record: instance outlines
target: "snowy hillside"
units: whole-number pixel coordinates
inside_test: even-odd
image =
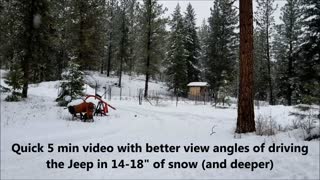
[[[277,134],[273,136],[258,136],[254,134],[247,134],[240,137],[234,135],[237,112],[237,108],[215,108],[210,105],[195,105],[189,102],[179,102],[178,106],[173,102],[163,102],[158,106],[145,102],[140,106],[136,100],[120,100],[115,96],[109,103],[118,109],[111,110],[109,116],[102,117],[98,116],[93,123],[86,123],[79,121],[71,121],[71,116],[65,108],[56,106],[55,99],[57,95],[59,81],[54,81],[30,85],[30,90],[29,98],[20,102],[4,102],[6,93],[1,93],[1,179],[54,179],[58,178],[69,179],[121,179],[125,178],[144,179],[161,178],[179,179],[184,178],[245,179],[319,179],[319,141],[303,141],[303,130],[283,130],[291,126],[294,117],[289,114],[298,111],[292,107],[278,106],[266,106],[255,109],[257,117],[270,118],[277,124],[276,128]],[[12,144],[17,143],[23,144],[34,143],[48,143],[85,145],[91,143],[98,143],[108,145],[120,145],[130,143],[149,143],[155,145],[163,144],[180,145],[188,145],[192,143],[198,145],[233,145],[237,143],[243,145],[259,145],[264,142],[268,145],[273,143],[290,145],[291,143],[295,145],[308,146],[308,155],[303,155],[299,153],[240,153],[230,156],[225,153],[212,154],[200,153],[130,153],[126,154],[114,153],[33,153],[18,155],[11,151]],[[173,161],[196,161],[204,159],[215,161],[226,159],[230,160],[237,159],[244,161],[262,161],[272,159],[275,163],[272,171],[264,169],[257,169],[253,172],[247,169],[214,169],[205,171],[197,169],[154,169],[150,166],[140,169],[93,169],[88,172],[82,169],[46,169],[45,161],[53,158],[61,161],[71,159],[85,161],[91,161],[99,158],[104,160],[117,159],[143,159],[147,158],[151,161],[165,159]],[[117,82],[117,78],[107,78],[93,73],[86,77],[87,83],[95,81],[102,85],[107,84],[111,85]],[[131,79],[125,75],[122,87],[134,89],[143,88],[143,79]],[[165,86],[161,83],[151,82],[151,89],[166,91]],[[94,89],[88,87],[86,92],[93,93]]]
[[[86,74],[85,79],[86,83],[93,87],[97,84],[98,85],[98,89],[103,95],[104,91],[103,87],[112,88],[112,95],[119,96],[120,94],[120,89],[118,86],[119,77],[108,77],[97,72],[89,71],[88,71],[84,74]],[[121,90],[122,96],[130,97],[137,96],[139,92],[139,89],[144,89],[145,83],[145,77],[143,76],[133,76],[135,77],[129,76],[124,74],[122,78]],[[167,86],[162,82],[158,82],[151,80],[149,83],[149,91],[152,92],[157,92],[163,94],[169,94],[167,91]]]

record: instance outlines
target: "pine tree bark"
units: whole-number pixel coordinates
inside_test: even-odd
[[[292,78],[293,60],[292,54],[293,54],[292,42],[290,42],[289,52],[288,71],[288,79],[287,96],[287,103],[290,107],[292,104],[292,96],[293,92],[292,87]]]
[[[254,102],[253,83],[253,19],[252,0],[239,0],[240,6],[240,79],[239,90],[238,111],[238,115],[237,122],[236,133],[242,133],[253,132],[255,131],[254,110],[254,105],[253,100]]]
[[[145,72],[146,74],[145,85],[144,98],[147,98],[148,96],[148,85],[149,79],[150,73],[149,75],[150,63],[150,59],[151,43],[151,12],[152,8],[151,10],[151,0],[148,0],[148,20],[147,41],[147,52]]]
[[[113,28],[113,21],[114,17],[112,16],[114,16],[113,12],[114,4],[114,0],[111,0],[111,10],[110,14],[111,12],[110,16],[111,20],[110,18],[111,25],[109,34],[109,38],[108,53],[107,69],[107,77],[111,76],[110,75],[111,67],[112,49],[112,44]]]
[[[81,69],[85,68],[85,61],[83,55],[84,57],[84,52],[83,52],[85,48],[85,43],[84,26],[85,22],[84,21],[84,9],[83,11],[84,6],[82,1],[80,1],[79,14],[80,14],[79,19],[80,17],[79,28],[79,48],[78,61],[80,65]]]
[[[268,5],[267,7],[267,11],[266,9],[267,16],[266,14],[267,20],[266,25],[267,25],[266,29],[266,33],[267,39],[266,38],[267,48],[266,46],[267,60],[268,76],[269,93],[269,103],[270,105],[274,105],[273,91],[273,87],[271,73],[271,65],[270,52],[269,33],[269,16],[270,10]]]
[[[126,26],[126,22],[125,17],[126,19],[125,10],[126,9],[121,10],[123,11],[122,17],[123,19],[122,18],[121,30],[122,28],[121,33],[122,38],[121,36],[120,49],[120,57],[119,74],[119,78],[118,87],[121,88],[122,79],[123,63],[126,53],[126,49],[125,45],[126,46],[125,42],[126,36],[126,30],[125,32]]]
[[[287,95],[287,103],[290,107],[292,104],[292,98],[293,90],[292,86],[293,86],[292,82],[293,74],[293,55],[292,57],[293,51],[293,36],[292,38],[294,27],[293,22],[293,18],[290,18],[290,30],[289,37],[290,41],[289,42],[289,50],[288,67],[288,78]],[[291,16],[293,16],[292,14]]]
[[[29,79],[30,69],[30,62],[32,62],[33,56],[33,43],[32,41],[34,28],[33,25],[34,12],[35,10],[34,8],[35,4],[35,0],[32,0],[30,6],[30,11],[28,15],[28,22],[26,32],[27,37],[25,38],[27,39],[26,46],[27,44],[26,52],[25,56],[22,62],[22,67],[24,75],[23,76],[24,81],[22,91],[22,97],[27,98],[28,90]]]

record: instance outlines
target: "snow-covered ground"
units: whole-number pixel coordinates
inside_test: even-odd
[[[207,178],[205,179],[319,179],[319,141],[303,141],[302,133],[298,130],[279,132],[274,136],[258,136],[254,134],[247,134],[240,137],[234,135],[237,112],[236,108],[229,108],[225,109],[215,108],[209,105],[197,105],[187,102],[179,102],[178,106],[173,102],[163,102],[157,106],[144,102],[140,106],[136,100],[121,100],[114,98],[109,103],[118,109],[116,111],[111,110],[109,116],[103,117],[95,117],[94,123],[86,123],[79,121],[71,121],[71,115],[62,107],[58,107],[54,101],[57,95],[58,80],[53,82],[44,82],[37,85],[30,85],[29,98],[20,102],[4,102],[5,94],[1,94],[1,179],[54,179],[58,178],[69,179],[121,179],[125,178],[144,179],[161,178],[180,179],[184,178],[193,179]],[[63,145],[84,145],[99,143],[105,145],[125,145],[129,143],[138,143],[142,145],[149,143],[153,145],[167,144],[174,145],[212,145],[233,145],[237,143],[241,145],[259,145],[264,142],[268,145],[273,143],[290,145],[291,143],[295,145],[308,146],[308,155],[302,155],[298,153],[237,153],[231,156],[225,153],[115,153],[26,153],[20,156],[12,152],[11,148],[14,143],[26,144],[31,143],[39,143],[44,144],[53,143]],[[209,161],[219,161],[225,159],[229,160],[238,159],[242,161],[266,161],[273,160],[274,167],[271,171],[267,169],[257,169],[253,171],[246,169],[209,169],[204,172],[201,168],[193,169],[153,169],[151,163],[141,169],[117,168],[100,169],[94,168],[89,171],[81,169],[47,169],[45,162],[51,159],[59,161],[66,161],[70,159],[81,161],[93,161],[97,159],[108,161],[115,159],[123,159],[128,161],[132,159],[148,159],[152,162],[164,159],[168,161],[201,161],[205,158]],[[288,114],[295,111],[292,107],[278,106],[266,106],[256,109],[256,116],[271,117],[278,125],[285,127],[291,124],[294,117]],[[155,82],[151,87],[158,89],[164,86]],[[128,80],[124,80],[124,84],[130,84]],[[131,82],[131,84],[139,84],[139,81]]]
[[[112,96],[120,96],[120,92],[122,97],[124,97],[128,98],[138,96],[139,92],[140,89],[144,89],[145,85],[145,77],[143,76],[129,76],[125,74],[124,73],[122,77],[121,90],[118,86],[119,79],[120,78],[111,76],[112,77],[107,77],[107,76],[98,72],[89,71],[85,71],[85,82],[93,87],[97,84],[98,85],[98,89],[100,94],[104,94],[104,90],[103,87],[106,87],[107,89],[111,87],[112,88],[111,92]],[[149,83],[149,93],[154,94],[154,93],[158,93],[160,95],[168,94],[166,85],[162,82],[159,82],[152,80]]]

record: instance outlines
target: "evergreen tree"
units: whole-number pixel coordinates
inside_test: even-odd
[[[131,77],[132,73],[136,71],[137,63],[136,65],[137,58],[138,60],[139,54],[136,52],[139,52],[138,48],[139,48],[138,44],[139,36],[138,21],[139,5],[138,1],[134,0],[132,0],[130,4],[130,7],[128,11],[128,28],[129,26],[128,33],[128,50],[129,54],[128,58],[127,67],[126,69]]]
[[[199,53],[199,54],[200,74],[200,79],[204,80],[207,76],[208,68],[207,63],[208,65],[208,47],[209,31],[209,27],[206,23],[206,20],[204,19],[201,26],[200,27],[198,33],[200,50]]]
[[[77,35],[75,41],[76,50],[74,56],[77,57],[77,61],[79,64],[81,69],[93,70],[97,70],[98,65],[101,61],[105,44],[103,31],[104,29],[104,21],[101,20],[105,12],[104,9],[104,0],[94,0],[90,1],[84,0],[78,0],[74,1],[72,7],[73,7],[72,16],[74,17],[73,21],[74,23],[73,25],[75,29],[73,29]]]
[[[72,8],[72,1],[56,0],[51,5],[51,10],[50,14],[52,22],[52,32],[50,38],[51,43],[51,47],[55,53],[52,57],[51,56],[52,60],[51,64],[48,64],[50,68],[55,70],[51,73],[53,74],[55,80],[63,78],[61,76],[64,68],[68,65],[69,59],[73,54],[75,48],[73,39],[76,39],[75,32],[72,31],[73,27],[73,19],[71,10]]]
[[[116,28],[115,27],[115,12],[118,5],[118,1],[116,0],[109,0],[108,3],[107,12],[109,12],[108,15],[108,40],[107,38],[108,42],[107,63],[106,62],[107,68],[107,75],[109,78],[112,68],[112,61],[114,49],[113,48],[114,41],[113,36],[113,34]]]
[[[214,7],[211,11],[211,16],[209,19],[209,27],[210,35],[208,45],[208,50],[207,54],[208,60],[207,67],[208,65],[208,72],[206,78],[215,94],[216,98],[218,94],[219,89],[224,88],[223,86],[228,86],[229,84],[224,81],[231,83],[234,79],[235,66],[237,54],[236,46],[237,36],[235,30],[238,19],[236,11],[233,7],[233,4],[231,0],[218,0],[214,2]]]
[[[300,83],[300,91],[302,98],[302,102],[305,103],[311,104],[313,103],[320,104],[320,69],[320,2],[317,0],[304,0],[303,3],[304,10],[303,14],[304,32],[303,42],[299,48],[296,54],[301,58],[298,64],[298,76]]]
[[[7,67],[8,67],[9,63],[8,59],[9,60],[12,60],[13,50],[12,46],[13,46],[12,40],[15,40],[14,35],[12,29],[12,25],[14,21],[12,18],[6,18],[11,15],[13,14],[11,12],[10,14],[11,6],[10,8],[11,4],[10,1],[1,0],[0,3],[0,25],[1,23],[0,30],[0,55],[0,59],[1,65],[0,63],[0,68]]]
[[[8,101],[19,101],[21,97],[21,93],[17,92],[17,90],[19,90],[22,88],[23,84],[23,72],[19,62],[15,61],[13,62],[12,63],[12,67],[11,67],[9,72],[6,74],[5,79],[5,83],[9,85],[10,86],[12,90],[12,94],[7,96],[5,100]]]
[[[162,5],[158,4],[157,0],[144,0],[142,5],[139,11],[139,31],[140,57],[142,67],[140,67],[140,71],[146,76],[145,80],[144,97],[147,98],[148,96],[148,85],[150,78],[159,72],[159,68],[160,60],[165,56],[164,49],[165,48],[164,43],[166,31],[165,32],[166,19],[162,17],[166,9],[162,9]]]
[[[186,48],[186,41],[188,40],[184,33],[184,25],[183,18],[181,14],[179,5],[178,3],[172,16],[172,20],[170,21],[171,29],[169,40],[168,47],[166,62],[167,68],[166,72],[167,78],[167,83],[170,91],[171,89],[175,95],[181,95],[185,96],[187,92],[188,74],[188,63],[189,52]]]
[[[262,41],[262,46],[261,48],[263,51],[261,62],[264,61],[267,63],[260,63],[262,64],[266,64],[266,67],[263,67],[263,69],[267,69],[267,75],[263,75],[261,71],[260,73],[255,75],[257,76],[267,76],[268,91],[270,92],[268,93],[269,99],[269,104],[274,105],[274,99],[273,90],[274,92],[273,85],[272,72],[271,51],[270,53],[271,46],[270,39],[271,35],[273,32],[274,20],[273,13],[275,12],[276,8],[273,7],[274,0],[257,0],[257,11],[255,15],[257,27],[258,35],[262,38],[261,43]]]
[[[7,1],[3,4],[5,8],[0,17],[10,17],[3,20],[1,25],[4,29],[3,34],[1,38],[5,39],[4,43],[0,46],[1,56],[6,59],[7,66],[13,60],[19,58],[18,60],[21,64],[24,76],[23,77],[24,81],[22,91],[22,96],[27,98],[28,90],[28,86],[29,82],[37,82],[45,80],[50,80],[50,76],[52,71],[49,66],[51,64],[50,59],[52,51],[50,47],[51,42],[49,37],[51,28],[51,20],[49,14],[50,13],[49,8],[50,4],[48,0],[41,0],[21,1],[14,0],[10,1]]]
[[[119,78],[118,86],[121,87],[121,83],[123,70],[124,65],[126,62],[128,58],[129,39],[128,38],[129,34],[129,30],[128,23],[129,25],[128,19],[129,21],[128,15],[129,17],[128,11],[130,7],[130,2],[127,0],[121,0],[120,3],[120,21],[118,21],[120,25],[119,30],[119,36],[120,40],[119,43],[119,47],[118,56],[120,61],[118,70]]]
[[[277,81],[279,89],[278,96],[286,99],[286,104],[291,105],[296,103],[299,98],[298,85],[297,79],[296,68],[298,64],[297,57],[294,56],[294,52],[296,52],[300,43],[301,43],[300,37],[302,33],[301,10],[301,0],[288,0],[284,7],[281,8],[282,14],[280,18],[283,22],[277,29],[277,36],[275,36],[274,50],[276,55],[277,61]]]
[[[33,22],[32,51],[32,60],[30,63],[30,78],[32,82],[40,82],[46,80],[53,80],[52,75],[54,70],[54,66],[52,66],[51,57],[54,56],[51,49],[51,44],[49,36],[50,36],[51,24],[51,18],[49,12],[50,5],[48,0],[36,0],[34,4]]]
[[[184,32],[186,40],[185,41],[185,45],[184,45],[187,52],[187,66],[188,82],[199,81],[200,70],[199,69],[199,49],[200,51],[199,41],[197,33],[195,13],[193,8],[191,4],[189,3],[187,7],[184,19],[184,24],[185,32]]]
[[[83,76],[83,72],[78,69],[80,69],[80,65],[72,61],[69,61],[68,66],[62,74],[63,81],[60,86],[61,89],[57,99],[56,100],[60,106],[66,106],[70,101],[78,98],[82,96],[84,88],[83,89],[84,83]]]
[[[254,52],[253,56],[254,60],[254,91],[255,99],[262,101],[266,101],[268,97],[269,88],[268,79],[269,81],[268,74],[267,62],[265,59],[265,41],[264,37],[261,32],[256,29],[254,31]]]
[[[36,14],[36,0],[24,1],[14,1],[10,2],[9,10],[11,14],[14,21],[11,24],[13,28],[11,32],[15,32],[12,38],[14,38],[12,44],[10,44],[12,51],[10,55],[9,54],[10,58],[20,57],[19,62],[21,62],[21,66],[23,71],[23,78],[22,97],[26,98],[28,93],[28,86],[30,79],[30,65],[33,60],[33,55],[35,42],[33,37],[34,33],[34,19],[33,19]],[[17,55],[21,53],[21,56]]]
[[[68,62],[71,58],[76,58],[78,63],[81,65],[81,69],[94,70],[103,69],[101,66],[104,66],[106,52],[107,36],[107,23],[108,18],[106,14],[106,5],[104,0],[90,1],[78,1],[74,0],[70,1],[56,0],[58,1],[50,1],[50,7],[51,31],[50,35],[51,49],[54,55],[50,56],[51,59],[46,67],[51,65],[52,68],[57,70],[50,74],[54,74],[54,79],[61,79],[61,75],[63,68],[67,66]]]
[[[284,24],[280,24],[275,26],[276,33],[273,38],[274,39],[273,46],[274,57],[276,61],[274,65],[275,75],[275,88],[274,88],[277,99],[277,101],[281,104],[285,104],[289,105],[288,97],[288,85],[291,84],[296,84],[296,82],[293,82],[289,83],[288,70],[289,65],[287,55],[289,54],[285,52],[289,49],[286,47],[285,38],[283,31],[284,33]],[[293,77],[291,77],[291,80],[293,80]],[[261,91],[263,91],[262,88]]]

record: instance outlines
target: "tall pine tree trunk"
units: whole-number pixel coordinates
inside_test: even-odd
[[[127,50],[126,43],[127,32],[126,31],[126,20],[125,7],[122,11],[122,18],[121,31],[121,35],[120,48],[120,57],[119,74],[119,81],[118,85],[120,89],[121,87],[122,79],[123,67],[124,59],[126,56],[127,55],[126,50]]]
[[[240,133],[255,132],[254,109],[253,78],[253,17],[252,4],[252,0],[239,0],[240,6],[240,79],[239,90],[238,111],[238,115],[237,122],[236,133]]]
[[[111,67],[112,49],[112,44],[113,28],[113,22],[114,16],[113,18],[114,14],[113,12],[114,4],[114,0],[111,0],[111,10],[110,14],[111,12],[110,16],[111,20],[110,18],[111,25],[109,34],[109,38],[108,53],[107,69],[107,77],[111,76],[110,75]]]
[[[33,44],[32,40],[34,28],[33,25],[34,12],[35,10],[34,8],[35,4],[35,0],[31,0],[30,8],[30,12],[28,12],[28,22],[26,32],[27,38],[27,46],[26,50],[27,50],[24,58],[22,62],[22,66],[24,74],[23,78],[24,80],[22,91],[22,97],[26,98],[28,93],[29,76],[30,72],[29,73],[30,67],[30,62],[32,62],[33,57],[32,52],[33,54]]]
[[[100,74],[103,74],[104,68],[104,59],[101,59],[100,70]]]
[[[148,84],[150,76],[149,72],[150,66],[150,59],[151,43],[151,11],[152,9],[151,4],[151,0],[148,0],[148,20],[147,41],[147,52],[145,72],[146,77],[145,82],[145,88],[144,97],[147,98],[148,96]]]
[[[288,71],[288,79],[287,96],[287,102],[290,107],[292,104],[292,96],[293,92],[292,87],[292,77],[293,61],[292,52],[293,54],[292,50],[293,52],[292,46],[292,42],[290,42],[289,52]]]
[[[85,24],[84,19],[84,9],[83,11],[84,5],[82,1],[80,1],[79,14],[80,14],[79,35],[79,48],[78,61],[80,65],[81,69],[85,68],[85,61],[83,55],[84,57],[84,53],[83,52],[85,47],[85,43],[84,28],[85,28],[84,25]]]
[[[267,11],[266,9],[267,17],[266,15],[267,19],[266,25],[267,23],[266,32],[267,39],[266,40],[267,45],[266,49],[267,57],[267,62],[268,74],[268,78],[269,94],[269,103],[270,105],[274,105],[273,90],[272,80],[271,71],[271,66],[270,51],[269,34],[269,6],[267,6]]]

